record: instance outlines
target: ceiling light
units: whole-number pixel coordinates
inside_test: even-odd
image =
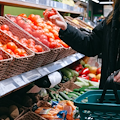
[[[113,2],[99,2],[99,4],[113,4]]]
[[[99,1],[97,0],[91,0],[94,2],[99,3]]]

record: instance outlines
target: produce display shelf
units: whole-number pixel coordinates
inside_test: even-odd
[[[21,1],[13,0],[0,0],[0,4],[5,5],[19,7],[30,8],[35,9],[39,9],[44,10],[52,7],[48,6],[37,4],[30,3]],[[70,11],[70,10],[55,8],[60,12],[70,13],[77,14],[83,14],[77,11]]]
[[[21,74],[7,79],[0,81],[0,97],[6,96],[6,95],[23,87],[31,83],[31,82],[35,82],[34,81],[47,75],[58,70],[67,66],[80,59],[84,57],[84,55],[79,53],[74,53],[76,54],[73,54],[64,58],[54,62],[50,64],[46,65],[42,67],[37,68],[27,72]]]

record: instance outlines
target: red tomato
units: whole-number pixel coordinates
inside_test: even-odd
[[[14,55],[14,54],[11,49],[5,49],[5,51],[12,55]]]
[[[92,78],[91,81],[98,82],[99,80],[95,78]]]
[[[17,36],[13,36],[14,39],[19,41],[19,38]]]
[[[47,20],[46,24],[52,26],[53,26],[52,22],[48,21]]]
[[[48,40],[49,42],[53,42],[56,41],[52,38],[49,38]]]
[[[0,56],[0,60],[3,60],[3,58],[1,54]]]
[[[31,29],[31,25],[30,25],[27,23],[25,23],[23,27],[24,29],[29,28]]]
[[[17,47],[15,43],[13,42],[8,42],[7,45],[7,49],[11,49],[13,52],[16,48],[17,50]]]
[[[32,34],[32,32],[31,28],[25,28],[24,30],[31,34]]]
[[[57,14],[51,9],[46,9],[43,13],[44,16],[47,12],[48,15],[48,19],[50,16]]]
[[[28,44],[35,46],[35,41],[32,39],[28,39]]]
[[[96,74],[100,74],[101,72],[101,68],[97,68]]]
[[[18,48],[14,50],[14,53],[17,55],[21,56],[22,54],[22,50],[19,48]]]
[[[21,27],[23,28],[25,23],[25,21],[21,19],[19,20],[18,20],[17,24]]]
[[[41,36],[40,34],[40,39],[48,39],[48,37],[46,35],[42,34]]]
[[[5,30],[9,31],[9,29],[8,25],[2,25],[1,28],[1,30]]]
[[[26,18],[27,18],[27,15],[23,13],[18,15],[19,16]]]
[[[6,47],[8,46],[4,45],[1,47],[5,50],[8,48]]]
[[[26,44],[28,44],[28,40],[25,38],[23,38],[19,40],[20,43],[28,45]]]
[[[37,30],[35,31],[31,34],[35,37],[40,37],[40,35],[41,35],[45,32],[42,30]]]
[[[57,44],[55,41],[54,42],[50,42],[49,47],[50,48],[56,48]]]
[[[21,16],[17,16],[16,19],[17,22],[22,19]]]
[[[34,16],[34,14],[30,14],[28,17],[28,20],[29,18],[32,22],[34,19],[35,14]]]
[[[49,47],[50,42],[46,39],[41,39],[40,41],[44,44]]]
[[[29,48],[31,49],[31,50],[35,52],[38,52],[36,48],[33,46]]]
[[[11,37],[13,37],[13,35],[11,31],[7,31],[7,34]]]
[[[42,51],[42,46],[39,45],[35,45],[35,49],[36,48],[38,52],[42,52],[43,50]]]
[[[16,19],[12,17],[10,17],[10,19],[11,21],[16,23]]]

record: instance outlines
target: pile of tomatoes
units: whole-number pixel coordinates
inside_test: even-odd
[[[18,41],[23,45],[27,47],[33,51],[36,52],[43,52],[44,51],[41,45],[36,45],[34,40],[32,39],[28,39],[24,38],[20,39],[19,38],[18,36],[14,36],[10,30],[9,29],[8,25],[4,24],[1,26],[0,25],[0,29],[11,37],[12,37],[16,40]],[[13,45],[13,42],[12,44],[12,48],[14,46],[15,47],[15,45]],[[10,54],[12,53],[10,52],[9,52]],[[20,50],[19,49],[19,51],[20,51]]]
[[[27,18],[26,14],[21,14],[16,17],[12,17],[11,15],[10,19],[21,27],[26,31],[31,34],[39,41],[40,41],[47,46],[52,49],[54,48],[58,48],[62,46],[64,46],[66,48],[70,47],[59,38],[58,33],[60,28],[53,24],[49,21],[45,21],[38,15],[30,14]]]

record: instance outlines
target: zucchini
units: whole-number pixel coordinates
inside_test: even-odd
[[[51,98],[51,99],[55,99],[55,97],[50,91],[49,94]]]
[[[53,87],[56,89],[60,89],[61,88],[57,85]]]
[[[59,92],[60,95],[66,100],[70,100],[70,98],[63,92]]]
[[[69,93],[67,94],[77,98],[79,96],[73,93]]]
[[[61,101],[64,100],[64,99],[60,94],[58,97]]]
[[[61,69],[61,71],[63,74],[64,75],[69,78],[73,76],[72,75],[70,71],[69,72],[66,68],[62,68],[64,69]]]
[[[80,92],[80,89],[75,89],[72,91],[79,92]]]

